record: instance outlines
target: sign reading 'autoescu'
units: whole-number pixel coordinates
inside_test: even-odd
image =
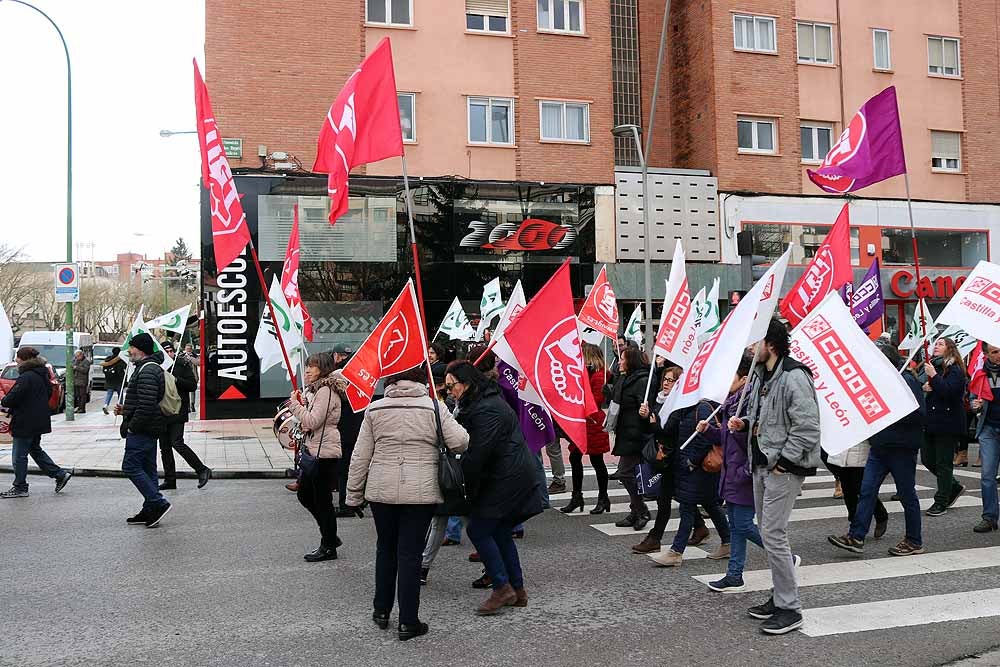
[[[248,262],[245,251],[217,275],[218,290],[215,300],[216,328],[216,358],[217,374],[221,384],[228,382],[246,382],[248,378],[249,362],[250,334],[247,307],[248,302],[247,277]],[[226,387],[219,387],[221,393]]]

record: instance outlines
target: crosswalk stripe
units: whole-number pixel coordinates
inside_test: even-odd
[[[1000,616],[1000,588],[900,599],[809,609],[804,610],[804,624],[799,630],[809,637],[817,637],[901,627],[906,627],[951,621]]]
[[[810,489],[803,492],[796,500],[810,500],[828,498],[832,499],[831,489]],[[628,513],[631,507],[626,503],[614,504],[611,506],[610,513]],[[895,485],[888,484],[880,487],[879,494],[895,492]],[[930,490],[929,487],[918,485],[914,488],[918,491],[923,491]],[[575,513],[568,516],[574,516],[578,517],[589,516],[585,513]],[[670,505],[673,507],[678,507],[678,503],[675,501]]]
[[[814,520],[821,520],[847,517],[847,509],[842,503],[838,505],[793,509],[790,521],[794,522]],[[591,524],[591,527],[609,536],[618,536],[634,534],[632,528],[617,528],[612,522],[608,524]],[[964,495],[957,499],[952,508],[973,507],[978,507],[982,505],[979,497]],[[896,501],[883,501],[888,513],[903,513],[902,504]],[[679,519],[671,519],[667,525],[666,531],[676,531],[679,526]],[[925,509],[933,505],[933,498],[920,499],[921,509]]]
[[[813,477],[809,477],[804,480],[804,485],[825,484],[833,484],[835,480],[832,475],[818,475]],[[570,500],[572,496],[571,492],[552,494],[549,495],[550,501],[555,502],[566,500]],[[608,493],[609,497],[627,497],[628,493],[626,489],[621,487],[609,489]],[[598,489],[590,489],[582,492],[582,496],[586,499],[598,498],[599,493]],[[832,499],[833,488],[832,485],[826,492]]]
[[[892,578],[917,575],[959,571],[990,567],[1000,564],[1000,546],[930,553],[905,557],[893,557],[889,556],[864,560],[858,559],[837,561],[823,564],[802,566],[796,570],[798,587],[804,587]],[[772,584],[770,569],[744,572],[743,577],[747,592],[771,590]],[[725,573],[694,576],[693,578],[703,583],[717,580],[726,574]],[[830,550],[843,554],[830,545]]]

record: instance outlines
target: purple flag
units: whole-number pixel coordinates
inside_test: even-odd
[[[866,102],[858,111],[817,170],[807,170],[808,177],[824,191],[837,194],[852,192],[906,172],[906,168],[895,87],[890,86]]]
[[[497,356],[496,367],[499,375],[498,382],[504,398],[518,416],[521,429],[527,445],[532,452],[536,453],[556,439],[556,432],[550,415],[542,406],[527,401],[522,398],[519,392],[521,388],[521,380],[517,369]]]
[[[853,292],[850,305],[852,314],[857,324],[864,330],[881,319],[884,313],[885,305],[880,278],[880,268],[877,258],[871,266],[862,281]]]

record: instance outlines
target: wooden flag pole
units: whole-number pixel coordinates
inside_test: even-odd
[[[409,186],[405,150],[401,158],[404,193],[414,267],[414,272],[419,312],[422,327],[426,327],[426,318],[418,250],[415,235],[415,228],[413,218],[411,192]],[[430,365],[429,358],[425,344],[425,356],[429,386],[429,393],[432,399],[436,397],[432,371]],[[426,329],[421,329],[421,335],[426,338]]]
[[[917,240],[915,234],[915,227],[912,209],[912,204],[909,185],[908,172],[904,172],[904,181],[911,235],[912,250],[914,257],[914,261],[917,289],[919,290],[921,278]],[[926,323],[926,317],[924,303],[918,292],[918,303],[915,313],[920,323],[923,341],[922,346],[924,354],[924,362],[929,363]],[[919,315],[916,313],[919,309]]]
[[[252,238],[247,242],[252,258],[271,317],[277,339],[281,350],[288,374],[293,390],[297,392],[299,389],[297,380],[291,366],[288,353],[281,335],[274,307],[269,294],[269,285],[266,283],[259,259]]]

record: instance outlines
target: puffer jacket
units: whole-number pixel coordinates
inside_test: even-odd
[[[105,385],[108,390],[112,389],[120,391],[124,379],[126,364],[118,355],[109,355],[102,363],[105,379]]]
[[[336,381],[333,377],[327,376],[306,387],[304,398],[305,404],[293,400],[288,406],[294,416],[300,420],[302,429],[306,432],[305,443],[309,452],[314,456],[323,459],[339,459],[342,454],[340,433],[337,427],[341,416],[342,402],[341,397],[336,389]]]
[[[160,409],[159,404],[163,398],[165,390],[164,371],[159,365],[163,355],[148,356],[136,363],[127,386],[123,410],[123,421],[120,431],[123,437],[132,434],[158,437],[167,431],[166,420]]]
[[[782,357],[777,363],[770,379],[764,383],[765,365],[759,364],[755,367],[754,390],[749,393],[747,414],[748,434],[752,434],[754,427],[759,425],[757,437],[760,450],[767,457],[767,468],[772,469],[780,462],[785,470],[792,468],[801,470],[803,474],[814,474],[821,462],[820,451],[820,425],[818,403],[811,371],[804,365],[788,357]]]
[[[713,443],[705,434],[696,434],[695,427],[699,421],[707,420],[716,406],[707,401],[701,401],[697,405],[674,411],[669,417],[663,428],[663,437],[678,444],[674,453],[673,464],[674,497],[680,502],[696,504],[703,503],[713,503],[718,496],[719,474],[706,472],[701,466],[704,459],[711,450]],[[679,448],[693,433],[695,435],[683,450]]]
[[[587,455],[593,455],[607,453],[611,450],[609,434],[602,429],[605,418],[605,412],[598,407],[598,411],[588,417],[586,423]],[[587,372],[593,396],[597,402],[601,396],[602,389],[606,384],[609,376],[606,370],[592,371],[588,368]],[[579,451],[575,444],[570,443],[570,451]]]
[[[745,431],[736,432],[728,430],[728,422],[731,417],[745,418],[747,405],[745,400],[742,409],[742,414],[738,415],[739,401],[742,390],[737,390],[729,395],[718,415],[718,424],[712,419],[704,435],[713,445],[720,444],[723,449],[723,464],[719,481],[719,496],[728,503],[746,506],[754,506],[753,481],[748,462],[747,435]]]
[[[360,506],[363,500],[389,504],[437,504],[443,501],[438,481],[439,458],[435,409],[424,384],[402,380],[388,387],[385,398],[371,404],[365,414],[349,467],[346,503],[351,506]],[[469,436],[440,402],[438,407],[445,446],[452,452],[465,452],[469,443]]]
[[[19,438],[32,438],[51,432],[51,417],[48,403],[52,390],[46,358],[40,356],[18,363],[19,375],[13,387],[2,399],[0,404],[11,411],[11,436]]]
[[[85,387],[89,385],[89,378],[91,366],[90,360],[85,356],[81,359],[77,359],[75,355],[72,363],[73,371],[73,383],[75,387],[83,386]]]
[[[627,375],[619,376],[614,389],[614,399],[619,405],[619,412],[615,429],[616,438],[613,452],[614,456],[640,456],[644,446],[649,437],[646,426],[648,422],[639,415],[639,408],[646,399],[645,391],[650,369],[643,367],[630,371]]]

